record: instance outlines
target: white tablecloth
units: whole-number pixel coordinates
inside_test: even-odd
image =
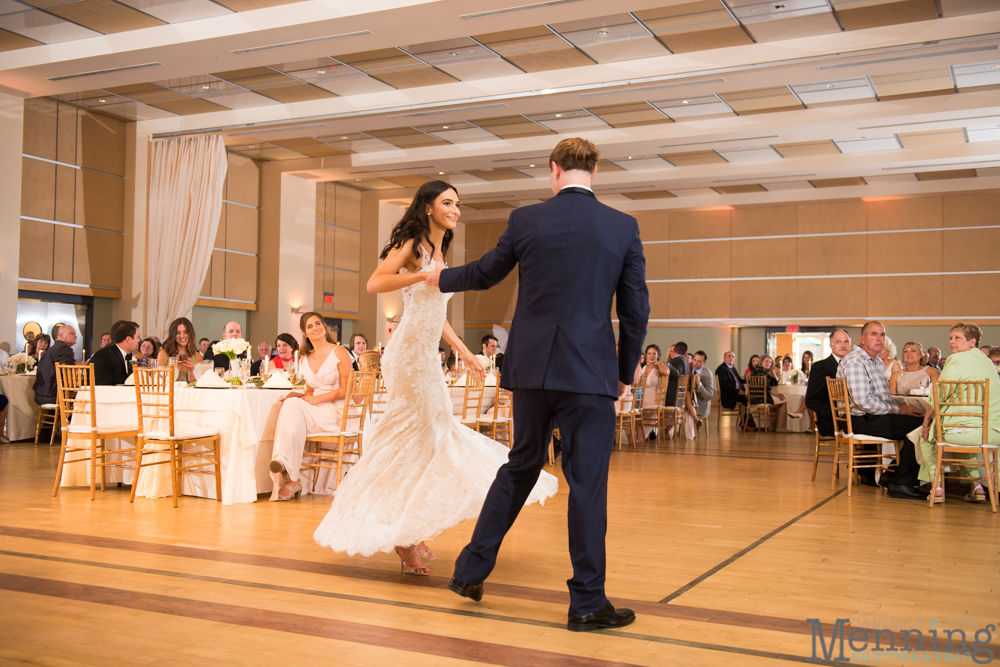
[[[793,419],[790,415],[801,410],[806,395],[807,385],[786,384],[771,387],[771,393],[777,395],[785,397],[787,409],[786,426],[790,431],[801,432],[805,432],[809,431],[809,420],[808,413],[804,413],[802,417]]]
[[[449,388],[453,405],[453,414],[457,416],[461,415],[464,404],[465,386],[454,385]],[[484,414],[490,411],[493,407],[496,394],[496,386],[485,386],[482,402],[482,413]]]
[[[0,376],[0,393],[6,396],[9,400],[6,424],[8,438],[13,441],[34,439],[37,427],[38,407],[34,400],[33,386],[36,379],[35,375],[12,375],[10,376]]]
[[[175,427],[204,426],[219,429],[221,439],[223,505],[254,502],[258,493],[270,492],[272,484],[268,474],[267,464],[270,460],[276,421],[281,406],[280,399],[287,395],[287,390],[232,389],[203,389],[180,387],[175,389]],[[134,388],[130,386],[100,386],[96,389],[98,425],[125,424],[136,425],[138,420]],[[135,495],[150,498],[171,496],[169,465],[157,465],[144,470]],[[183,494],[215,499],[214,477],[208,474],[190,474],[183,477]],[[81,454],[81,462],[67,465],[64,470],[61,486],[89,486],[89,458],[84,461]],[[133,471],[114,468],[108,471],[106,479],[111,482],[120,481],[131,484]],[[118,448],[117,442],[109,441],[109,448]]]

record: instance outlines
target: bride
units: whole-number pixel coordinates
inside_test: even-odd
[[[425,543],[461,521],[477,518],[498,469],[507,461],[508,448],[457,422],[438,356],[438,340],[442,337],[457,351],[472,373],[484,374],[483,366],[462,342],[445,318],[449,295],[425,283],[423,272],[444,259],[460,214],[457,191],[446,182],[434,181],[422,185],[381,253],[382,261],[367,283],[368,292],[403,291],[404,313],[382,359],[382,372],[388,389],[386,409],[379,422],[365,426],[363,455],[336,490],[332,506],[313,536],[318,544],[349,555],[396,551],[405,574],[428,575],[430,570],[422,563],[435,557]],[[541,502],[557,493],[557,478],[543,471],[526,503]]]

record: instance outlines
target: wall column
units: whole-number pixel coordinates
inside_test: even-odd
[[[21,175],[24,105],[22,99],[0,93],[0,238],[4,239],[0,245],[0,312],[5,313],[5,317],[0,319],[0,344],[8,343],[11,348],[10,353],[16,352],[15,346],[19,256],[20,249]]]
[[[122,299],[112,301],[112,320],[131,320],[140,324],[140,333],[145,337],[151,335],[164,336],[167,332],[147,331],[145,292],[147,273],[147,221],[149,140],[147,133],[139,131],[137,123],[128,123],[126,130],[124,228],[122,276]]]

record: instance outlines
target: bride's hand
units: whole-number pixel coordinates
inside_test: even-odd
[[[439,262],[435,262],[434,267],[430,271],[426,272],[426,276],[425,280],[427,284],[437,287],[439,284],[439,280],[443,265]]]
[[[471,351],[467,351],[461,354],[461,357],[466,366],[468,372],[477,374],[481,380],[485,379],[486,372],[484,367],[478,357],[472,354]]]

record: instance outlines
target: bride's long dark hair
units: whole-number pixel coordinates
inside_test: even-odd
[[[449,189],[454,190],[457,196],[457,188],[446,182],[437,180],[425,183],[419,188],[410,205],[400,221],[394,227],[387,243],[381,253],[380,258],[385,259],[390,251],[395,248],[400,248],[409,240],[414,239],[412,250],[415,259],[420,260],[419,246],[425,241],[430,248],[432,255],[436,248],[430,239],[430,221],[426,211],[427,206],[431,206],[441,194]],[[447,230],[444,235],[441,248],[442,257],[446,254],[453,236],[452,230]]]

